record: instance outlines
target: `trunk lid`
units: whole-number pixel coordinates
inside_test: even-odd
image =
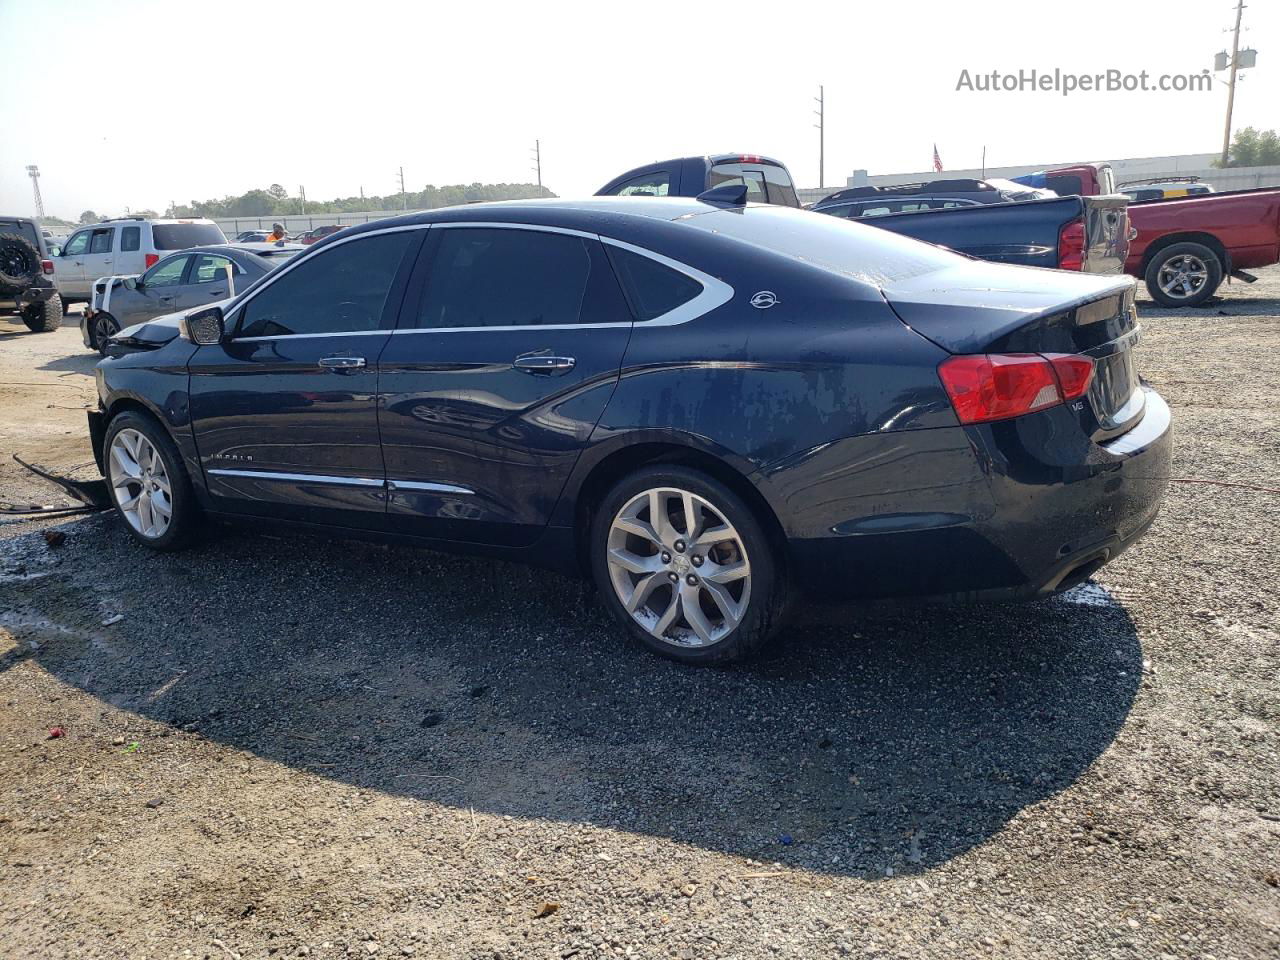
[[[1090,435],[1096,442],[1112,438],[1135,426],[1141,420],[1144,397],[1131,352],[1141,334],[1134,304],[1135,281],[1125,276],[1103,276],[973,261],[881,284],[881,290],[892,308],[905,324],[951,353],[1054,353],[1087,355],[1095,362],[1095,372],[1086,400]]]

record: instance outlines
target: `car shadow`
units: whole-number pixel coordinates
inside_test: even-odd
[[[927,870],[987,840],[1021,810],[1071,786],[1112,742],[1130,710],[1142,673],[1141,653],[1133,621],[1105,590],[1091,583],[1064,598],[1024,605],[876,608],[812,613],[790,629],[774,657],[724,670],[683,668],[626,644],[583,585],[552,574],[496,561],[311,539],[224,533],[183,554],[155,555],[133,544],[113,515],[76,522],[54,561],[36,534],[18,538],[0,558],[1,625],[23,642],[0,659],[0,672],[33,658],[47,672],[121,710],[342,783],[494,814],[588,824],[666,838],[726,853],[820,871],[872,877]],[[125,618],[103,627],[108,612]]]

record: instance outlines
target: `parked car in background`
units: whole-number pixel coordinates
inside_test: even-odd
[[[233,242],[236,243],[243,243],[266,242],[271,235],[270,230],[250,230],[239,233]]]
[[[341,225],[323,225],[312,229],[302,234],[298,238],[298,242],[306,245],[310,245],[345,228]]]
[[[1129,248],[1130,227],[1126,211],[1127,197],[1114,195],[1085,197],[1075,196],[996,204],[966,204],[960,200],[928,197],[908,197],[869,201],[816,203],[812,211],[861,220],[870,225],[944,246],[960,253],[996,262],[1108,274],[1122,273]]]
[[[796,207],[801,206],[789,171],[781,162],[764,156],[745,154],[719,154],[721,155],[679,158],[638,167],[613,179],[597,192],[597,196],[628,196],[651,197],[674,196],[694,197],[711,188],[733,184],[745,184],[749,201]]]
[[[52,332],[60,326],[63,315],[63,305],[55,279],[53,262],[42,232],[35,220],[23,217],[0,215],[0,307],[19,311],[25,325],[33,332]]]
[[[105,276],[139,274],[154,265],[169,252],[201,245],[226,243],[226,238],[216,223],[207,219],[146,219],[138,217],[116,218],[77,230],[71,235],[54,260],[56,280],[65,302],[89,301],[94,281]]]
[[[92,446],[123,524],[141,544],[165,551],[189,540],[203,517],[282,523],[528,560],[591,576],[620,628],[653,651],[689,663],[729,662],[757,651],[777,631],[794,596],[1042,597],[1080,583],[1138,539],[1156,516],[1169,476],[1172,437],[1169,407],[1138,376],[1132,349],[1138,334],[1131,279],[988,264],[873,227],[782,206],[633,197],[491,203],[434,210],[353,227],[299,255],[230,302],[145,325],[97,366],[98,408],[88,415]]]
[[[850,204],[854,211],[862,209],[876,211],[888,205],[929,202],[930,208],[1016,202],[1050,198],[1058,195],[1051,190],[1032,187],[1009,180],[956,178],[889,186],[861,186],[840,190],[816,202],[812,207],[829,213],[839,204]],[[885,212],[898,212],[904,208],[900,207]],[[856,216],[852,210],[847,216]]]
[[[299,244],[250,244],[198,246],[163,258],[140,276],[113,277],[97,280],[90,302],[83,312],[81,330],[85,346],[105,353],[109,338],[124,328],[161,315],[226,299],[243,290],[305,248]],[[233,270],[228,280],[227,267]]]
[[[1195,196],[1213,193],[1213,187],[1209,184],[1201,182],[1198,177],[1190,177],[1132,181],[1120,184],[1119,191],[1130,197],[1132,203],[1186,196]]]
[[[63,234],[56,234],[47,229],[42,229],[42,236],[44,237],[46,248],[50,256],[56,256],[56,252],[66,241],[67,237]]]
[[[1167,307],[1194,306],[1204,303],[1215,293],[1225,276],[1252,283],[1255,278],[1245,270],[1280,262],[1280,188],[1273,187],[1144,201],[1130,205],[1129,214],[1135,233],[1125,266],[1126,272],[1145,280],[1148,292],[1155,301]]]
[[[1042,171],[1012,178],[1014,182],[1036,188],[1048,189],[1060,196],[1089,196],[1117,193],[1113,169],[1109,163],[1095,162]]]

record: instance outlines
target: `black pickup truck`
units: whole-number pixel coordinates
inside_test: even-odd
[[[1121,273],[1129,245],[1128,197],[1118,196],[1073,196],[968,205],[923,197],[898,197],[895,204],[882,204],[884,209],[819,201],[815,211],[845,218],[853,212],[860,222],[940,245],[974,257],[999,262],[1108,274]],[[736,185],[745,187],[747,201],[800,206],[790,174],[780,161],[757,155],[729,154],[706,157],[681,158],[647,165],[617,177],[598,191],[596,195],[691,196]]]

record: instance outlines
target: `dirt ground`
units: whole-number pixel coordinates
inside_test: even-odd
[[[678,668],[624,643],[578,583],[504,563],[240,531],[216,532],[196,550],[158,557],[135,545],[112,515],[0,524],[0,957],[168,957],[729,958],[800,957],[1274,958],[1280,954],[1280,546],[1280,269],[1200,310],[1163,311],[1144,301],[1140,366],[1176,412],[1176,477],[1176,481],[1150,534],[1088,584],[1060,598],[1021,606],[814,611],[793,628],[775,658],[727,671]],[[58,495],[10,462],[12,451],[63,471],[90,461],[82,410],[92,399],[92,356],[81,347],[74,314],[59,333],[29,335],[13,317],[0,317],[0,501],[50,502]],[[52,548],[41,534],[52,527],[67,536]]]

